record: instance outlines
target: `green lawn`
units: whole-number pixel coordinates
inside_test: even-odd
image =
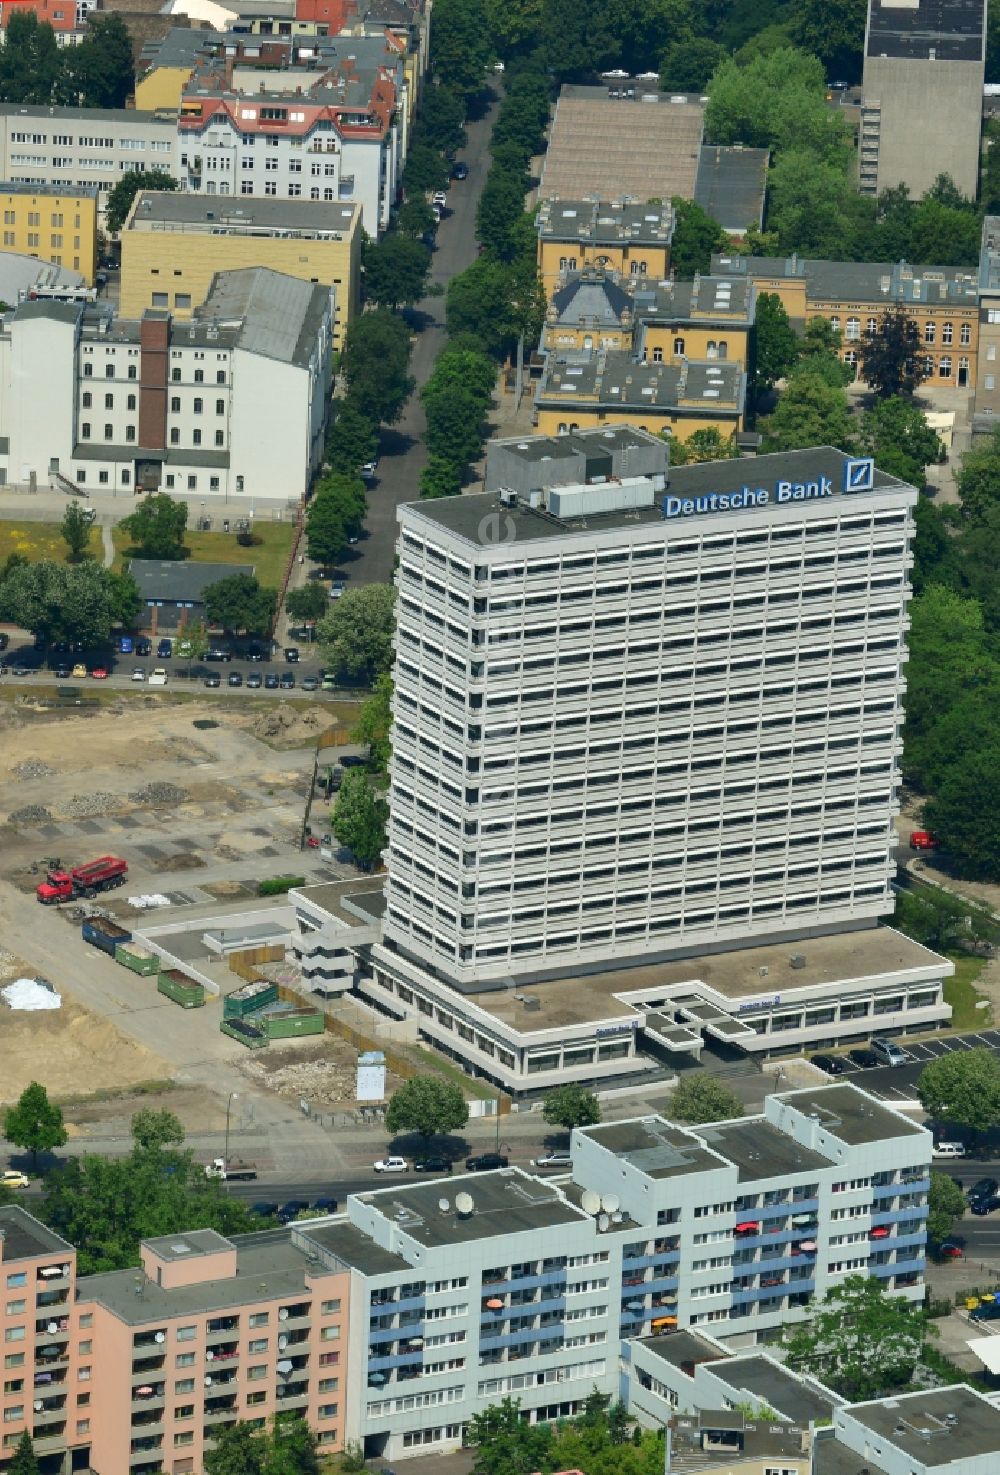
[[[981,998],[974,985],[985,965],[985,960],[963,954],[952,954],[951,958],[955,965],[955,975],[944,983],[944,1001],[951,1005],[953,1010],[952,1027],[957,1030],[976,1030],[989,1026],[992,1021],[992,1009],[975,1007]]]
[[[254,526],[255,535],[261,539],[261,543],[251,547],[242,547],[234,534],[188,530],[184,536],[190,559],[198,561],[232,564],[250,564],[254,566],[261,586],[279,589],[294,536],[294,525],[290,523],[260,522]],[[112,530],[116,553],[115,568],[120,570],[131,553],[131,545],[127,534],[117,526]]]
[[[66,560],[67,549],[61,535],[59,521],[54,523],[13,520],[0,520],[0,565],[4,562],[10,554],[17,553],[32,561],[52,560],[62,562]],[[90,554],[100,562],[103,557],[102,541],[99,528],[93,527],[90,536]]]

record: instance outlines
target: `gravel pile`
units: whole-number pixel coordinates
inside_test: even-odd
[[[28,805],[10,814],[9,819],[13,825],[30,825],[47,823],[53,819],[49,810],[39,805]]]
[[[19,779],[23,780],[42,779],[53,775],[55,771],[52,767],[40,760],[27,760],[15,765],[10,772]]]
[[[188,795],[184,789],[169,782],[152,782],[130,793],[128,797],[136,805],[168,806],[172,807],[187,801]]]
[[[68,816],[76,818],[104,817],[116,812],[123,808],[120,797],[108,792],[95,791],[74,796],[65,806],[65,812]]]

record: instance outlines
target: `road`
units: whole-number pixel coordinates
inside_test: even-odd
[[[426,423],[419,391],[432,372],[437,355],[446,342],[444,295],[426,296],[413,311],[413,318],[422,325],[414,338],[411,371],[417,385],[398,424],[383,433],[377,479],[369,491],[367,534],[342,564],[351,585],[392,581],[397,531],[396,511],[400,504],[419,497],[419,478],[428,457],[422,438]],[[450,183],[447,210],[438,229],[430,279],[431,286],[445,289],[451,278],[469,266],[476,258],[475,220],[478,203],[490,162],[488,147],[495,111],[495,102],[483,117],[467,124],[467,147],[458,157],[470,166],[467,180]]]

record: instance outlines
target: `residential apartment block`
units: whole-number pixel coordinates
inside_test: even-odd
[[[37,258],[80,273],[89,285],[93,284],[97,261],[97,191],[95,187],[81,187],[71,192],[58,185],[25,185],[5,182],[0,184],[0,207],[3,219],[3,250]]]
[[[772,1096],[758,1117],[688,1129],[654,1116],[574,1132],[572,1172],[546,1181],[515,1169],[446,1180],[407,1183],[350,1196],[343,1213],[230,1240],[204,1229],[144,1242],[141,1268],[73,1280],[72,1251],[18,1208],[2,1209],[5,1347],[29,1343],[24,1362],[6,1362],[4,1449],[28,1426],[65,1467],[109,1475],[195,1472],[221,1426],[301,1412],[331,1450],[357,1439],[369,1457],[388,1458],[458,1447],[471,1417],[510,1393],[532,1421],[579,1413],[591,1390],[626,1395],[636,1417],[654,1424],[675,1410],[720,1409],[767,1376],[773,1392],[755,1394],[785,1424],[796,1399],[808,1425],[829,1418],[840,1399],[785,1371],[757,1348],[853,1271],[875,1275],[890,1292],[915,1303],[921,1300],[931,1145],[929,1132],[848,1084]],[[694,1397],[682,1396],[685,1362],[670,1373],[670,1337],[701,1352]],[[39,1296],[64,1298],[66,1335],[39,1316]],[[38,1351],[27,1336],[33,1317],[43,1323]],[[35,1399],[15,1388],[23,1368]]]
[[[100,209],[105,208],[107,193],[126,173],[160,169],[177,177],[178,144],[176,114],[157,114],[124,109],[92,109],[11,104],[0,104],[0,178],[18,184],[59,187],[66,193],[96,187]]]
[[[217,272],[256,266],[334,289],[333,347],[338,351],[358,302],[362,232],[360,206],[353,203],[329,203],[257,197],[226,202],[209,196],[164,191],[137,193],[121,236],[120,313],[127,317],[139,317],[149,307],[170,307],[178,321],[187,318],[204,303]]]
[[[107,308],[55,301],[27,302],[2,319],[0,337],[0,483],[37,486],[52,482],[127,493],[156,489],[245,500],[258,496],[302,498],[321,455],[331,384],[333,311],[331,290],[262,269],[219,273],[203,306],[189,322],[175,322],[167,309],[148,309],[139,320],[120,318]],[[267,406],[267,433],[262,433],[262,406]]]
[[[905,184],[913,198],[929,192],[939,174],[947,173],[963,194],[974,201],[978,193],[983,86],[985,71],[986,0],[953,0],[948,5],[931,0],[868,0],[864,61],[859,170],[860,190],[873,195]],[[933,147],[928,147],[928,120],[933,119]]]

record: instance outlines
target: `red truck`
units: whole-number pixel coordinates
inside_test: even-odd
[[[100,892],[124,885],[127,878],[128,867],[126,861],[113,856],[105,856],[69,871],[55,870],[49,872],[45,880],[36,887],[36,895],[39,902],[46,905],[56,904],[80,897],[90,898]]]

